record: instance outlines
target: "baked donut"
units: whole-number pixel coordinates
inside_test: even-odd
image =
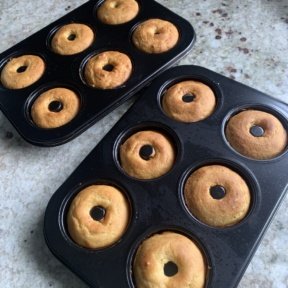
[[[130,77],[132,70],[132,64],[130,58],[125,54],[115,51],[107,51],[96,55],[89,59],[85,67],[84,74],[87,84],[95,88],[104,89],[112,89],[117,87],[123,84]]]
[[[75,92],[69,89],[65,88],[54,88],[48,90],[44,92],[36,99],[31,108],[31,115],[32,119],[37,126],[41,128],[56,128],[64,125],[71,121],[75,117],[79,110],[80,102],[79,98]]]
[[[225,131],[227,140],[234,149],[243,155],[252,158],[261,160],[270,159],[277,156],[283,152],[287,145],[287,132],[279,120],[271,114],[266,112],[255,110],[245,110],[235,115],[229,120]]]
[[[129,222],[130,212],[128,203],[122,192],[113,186],[105,185],[93,185],[86,188],[76,195],[71,204],[68,212],[67,219],[68,231],[72,239],[79,245],[83,247],[95,249],[110,246],[119,240],[125,231]]]
[[[138,25],[138,26],[133,33],[132,40],[135,46],[140,50],[150,54],[155,53],[162,53],[167,51],[173,48],[177,44],[179,37],[179,33],[175,25],[170,22],[164,20],[158,19],[150,19]]]
[[[204,288],[206,272],[206,267],[204,258],[199,248],[192,241],[192,240],[180,234],[173,232],[164,232],[160,234],[156,234],[142,242],[138,249],[133,264],[133,272],[135,283],[137,288],[150,288],[154,287],[163,288]],[[174,266],[174,270],[170,269],[172,273],[168,274],[165,269],[169,265]]]
[[[215,227],[222,227],[231,226],[241,221],[245,217],[249,210],[251,198],[249,189],[244,179],[238,174],[229,168],[221,165],[208,165],[200,168],[193,172],[188,178],[184,187],[184,197],[187,208],[194,216],[207,225]]]
[[[52,50],[56,53],[62,55],[73,55],[81,52],[87,49],[92,43],[94,39],[94,34],[92,30],[89,26],[82,24],[77,23],[68,24],[63,26],[57,31],[53,37],[51,42]]]
[[[139,11],[139,6],[136,0],[105,0],[101,5],[97,11],[97,16],[101,22],[106,23],[104,24],[116,25],[125,23],[135,18]]]
[[[140,179],[151,179],[159,177],[168,172],[172,167],[175,161],[175,154],[173,145],[165,135],[159,132],[153,131],[140,131],[129,137],[120,147],[120,163],[125,172],[131,176]]]
[[[178,121],[185,122],[194,122],[202,120],[206,118],[212,114],[214,110],[216,105],[216,101],[215,96],[213,92],[210,87],[198,81],[186,81],[180,82],[172,86],[167,90],[163,96],[162,101],[162,107],[165,113],[171,118]]]
[[[45,64],[43,60],[39,56],[33,55],[24,55],[17,57],[13,58],[7,62],[1,72],[1,82],[3,86],[9,89],[19,89],[27,87],[31,85],[41,78],[45,70]]]

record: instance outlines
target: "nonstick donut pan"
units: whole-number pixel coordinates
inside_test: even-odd
[[[287,178],[288,156],[286,149],[281,155],[269,160],[255,160],[241,155],[230,146],[225,136],[225,126],[231,115],[250,108],[269,112],[280,120],[287,131],[288,105],[258,91],[204,68],[196,66],[178,66],[170,69],[162,74],[146,91],[86,158],[52,197],[47,207],[44,224],[44,234],[48,246],[54,255],[91,287],[136,287],[134,283],[132,264],[136,249],[143,240],[155,233],[167,230],[182,233],[192,239],[198,244],[206,259],[207,271],[206,288],[237,287],[244,272],[287,189]],[[202,223],[187,211],[183,198],[183,187],[188,175],[197,168],[209,164],[218,164],[226,166],[237,172],[246,182],[251,192],[251,203],[248,214],[236,225],[224,228],[214,228]],[[126,231],[121,239],[112,246],[96,250],[83,248],[72,241],[67,230],[66,218],[70,203],[78,192],[83,188],[96,183],[106,183],[119,187],[124,193],[129,201],[131,209],[131,218]],[[159,178],[147,180],[141,180],[128,176],[123,170],[119,161],[119,147],[131,134],[144,130],[160,131],[171,139],[174,144],[176,155],[176,160],[171,170]],[[168,87],[184,80],[198,80],[210,86],[216,96],[217,104],[214,113],[207,118],[198,122],[190,123],[178,122],[166,116],[161,107],[161,97]]]
[[[139,12],[134,19],[124,24],[116,25],[103,24],[97,17],[97,10],[103,1],[90,1],[44,28],[6,51],[0,54],[0,72],[10,59],[27,54],[40,56],[45,61],[45,72],[39,80],[27,88],[17,89],[7,89],[0,82],[0,108],[24,139],[32,144],[42,146],[54,146],[62,144],[74,138],[101,118],[132,96],[142,88],[150,83],[152,79],[177,62],[191,50],[195,40],[195,32],[189,22],[152,0],[137,0],[139,7]],[[62,87],[71,89],[79,96],[81,104],[80,111],[72,121],[65,125],[58,128],[48,129],[39,128],[32,120],[30,110],[35,99],[44,91],[56,87]],[[103,90],[94,88],[88,85],[83,77],[83,69],[87,60],[98,53],[109,50],[118,51],[124,53],[130,57],[132,64],[132,73],[130,77],[123,85],[116,88]],[[133,31],[141,22],[153,18],[158,18],[172,22],[177,28],[179,32],[179,39],[175,47],[168,51],[160,54],[150,54],[142,52],[135,47],[131,40]],[[62,56],[53,52],[51,46],[51,40],[57,29],[68,23],[80,23],[85,24],[92,28],[95,38],[91,46],[79,54],[68,56]]]

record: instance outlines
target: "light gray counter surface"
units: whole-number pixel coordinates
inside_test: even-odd
[[[43,215],[48,201],[56,190],[92,149],[103,137],[126,110],[132,102],[130,101],[117,109],[70,143],[54,148],[38,148],[24,142],[0,111],[0,287],[64,287],[75,288],[86,287],[79,279],[53,257],[46,246],[43,237]],[[284,0],[248,0],[244,1],[210,0],[195,1],[185,0],[160,0],[159,2],[189,20],[196,30],[197,40],[194,49],[179,64],[194,64],[204,66],[271,95],[288,103],[288,2]],[[283,202],[257,251],[240,284],[239,288],[288,288],[288,200],[286,196]],[[0,52],[2,52],[85,2],[80,0],[48,1],[0,0],[0,21],[1,33]]]

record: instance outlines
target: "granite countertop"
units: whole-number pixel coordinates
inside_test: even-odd
[[[78,288],[86,286],[48,251],[43,238],[43,217],[46,205],[51,196],[83,159],[111,128],[132,102],[132,100],[117,109],[70,143],[54,148],[39,148],[25,143],[0,111],[0,283],[0,287],[61,287]],[[189,20],[196,30],[197,40],[194,49],[179,63],[201,65],[269,94],[288,103],[288,0],[248,0],[244,1],[212,0],[195,1],[185,0],[158,0],[164,5]],[[240,284],[239,288],[283,288],[288,287],[288,200],[286,196],[283,202],[257,251]],[[0,53],[85,2],[78,0],[48,1],[0,0],[0,22],[1,32]]]

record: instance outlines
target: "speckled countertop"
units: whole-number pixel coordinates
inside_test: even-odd
[[[86,287],[82,282],[52,256],[45,244],[42,232],[44,211],[50,197],[89,152],[102,138],[131,104],[131,100],[106,117],[76,139],[65,145],[54,148],[42,148],[34,147],[24,142],[0,111],[0,287],[64,287],[75,288]],[[190,21],[197,32],[197,42],[192,52],[182,60],[180,64],[197,64],[209,68],[273,96],[288,103],[288,0],[248,0],[244,1],[212,0],[193,1],[187,0],[158,0],[163,4]],[[288,288],[288,198],[286,197],[257,251],[240,284],[239,288]],[[26,37],[85,2],[78,0],[48,1],[0,0],[0,22],[1,32],[0,53]]]

